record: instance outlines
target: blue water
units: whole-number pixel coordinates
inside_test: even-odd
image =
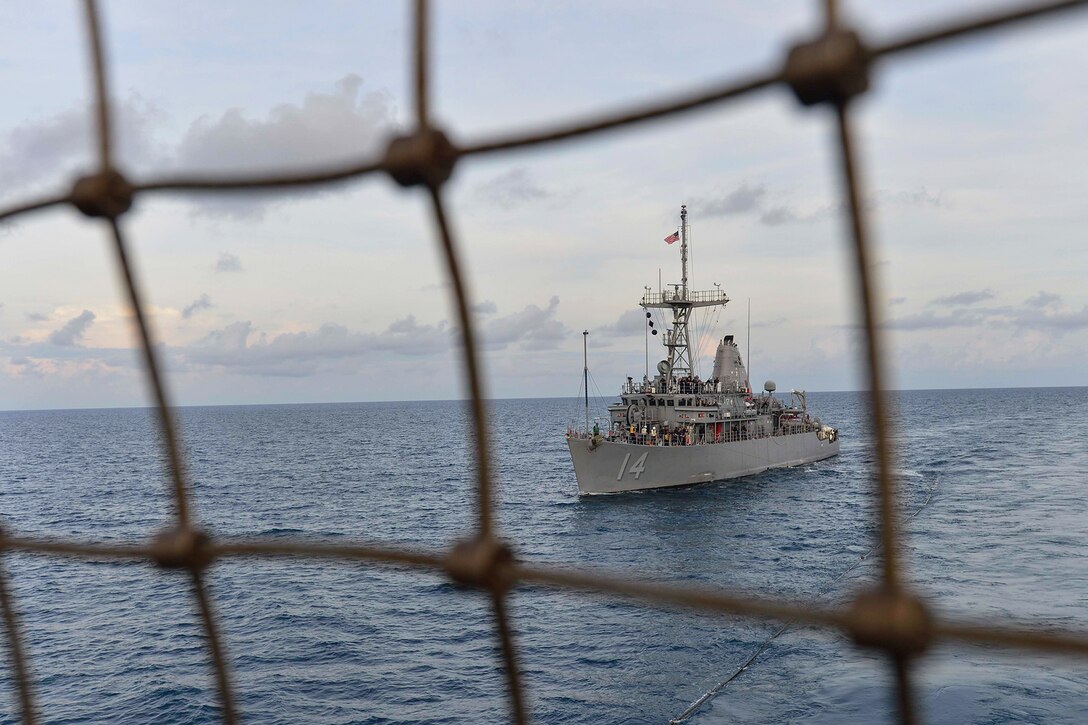
[[[836,603],[874,578],[873,532],[863,396],[811,393],[810,406],[843,431],[842,455],[813,465],[688,489],[579,499],[562,437],[579,408],[570,400],[494,401],[499,525],[526,561],[609,569],[652,581],[724,587],[754,595]],[[908,577],[943,611],[990,623],[1015,621],[1088,630],[1088,389],[909,391],[896,397]],[[479,722],[505,720],[507,711],[487,604],[479,594],[457,590],[437,575],[326,561],[244,559],[217,563],[208,576],[233,668],[240,708],[250,723]],[[218,536],[313,537],[336,541],[364,540],[438,548],[470,531],[474,520],[465,408],[458,402],[186,408],[180,411],[199,520]],[[95,563],[13,553],[7,557],[44,721],[60,723],[213,723],[218,709],[186,577],[142,564]],[[534,720],[551,723],[666,722],[735,670],[777,628],[773,623],[692,614],[561,591],[520,589],[510,604]],[[171,507],[148,409],[0,413],[0,516],[15,533],[137,542],[169,521]],[[692,716],[694,723],[752,722],[873,723],[893,721],[886,663],[832,633],[796,627],[783,634],[745,671]],[[945,723],[1084,722],[1088,706],[1088,661],[942,644],[920,662],[919,689],[927,721]],[[0,686],[3,723],[15,720],[8,667]]]

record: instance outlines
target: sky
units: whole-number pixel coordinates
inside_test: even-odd
[[[627,375],[642,376],[646,360],[644,316],[637,304],[644,286],[679,280],[679,247],[661,241],[677,227],[680,204],[690,207],[694,288],[720,286],[733,299],[700,340],[706,370],[718,335],[734,333],[744,350],[750,298],[752,380],[776,379],[779,389],[852,390],[864,388],[848,240],[838,184],[832,120],[827,109],[802,109],[784,88],[738,102],[595,137],[460,162],[448,189],[452,225],[462,247],[490,398],[578,395],[582,374],[582,330],[587,330],[593,390],[612,396]],[[892,383],[895,389],[1088,385],[1088,72],[1088,13],[1080,12],[878,64],[855,117]],[[182,405],[464,398],[456,323],[425,197],[376,176],[330,189],[281,194],[142,196],[124,220],[173,400]],[[166,172],[299,169],[379,153],[389,137],[410,127],[409,3],[184,3],[118,0],[104,3],[104,28],[119,129],[119,166],[135,180]],[[780,64],[790,42],[814,32],[817,2],[615,2],[434,2],[433,111],[452,139],[466,143],[687,91]],[[68,209],[54,209],[0,226],[0,410],[148,405],[131,316],[104,228]],[[89,77],[77,3],[10,3],[0,29],[0,206],[66,188],[92,161]],[[846,14],[872,39],[1006,2],[874,2],[846,4]]]

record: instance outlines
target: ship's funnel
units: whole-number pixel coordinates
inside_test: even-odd
[[[719,344],[715,356],[713,371],[713,379],[720,380],[723,391],[735,391],[745,389],[747,376],[740,353],[732,335],[727,335]]]

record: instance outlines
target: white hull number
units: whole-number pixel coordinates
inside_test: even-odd
[[[627,465],[631,457],[631,453],[627,453],[622,462],[617,476],[617,480],[621,480],[626,472],[632,474],[637,481],[644,470],[648,454],[648,451],[637,458],[628,471]]]

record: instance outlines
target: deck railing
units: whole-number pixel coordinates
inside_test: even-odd
[[[645,293],[640,300],[640,305],[655,305],[668,304],[676,302],[703,303],[715,303],[724,304],[729,301],[728,295],[720,290],[705,290],[699,291],[689,290],[685,295],[682,290],[668,290],[670,291]]]
[[[721,432],[690,433],[673,428],[667,432],[656,423],[635,426],[636,432],[631,434],[629,426],[622,424],[611,429],[602,428],[598,434],[575,429],[568,429],[568,437],[583,439],[598,437],[602,440],[636,445],[659,446],[688,446],[724,443],[780,437],[789,435],[819,432],[820,426],[812,422],[800,421],[766,431],[756,425],[753,419],[725,419],[721,420],[697,421],[697,425],[712,426],[719,423],[722,427]]]

